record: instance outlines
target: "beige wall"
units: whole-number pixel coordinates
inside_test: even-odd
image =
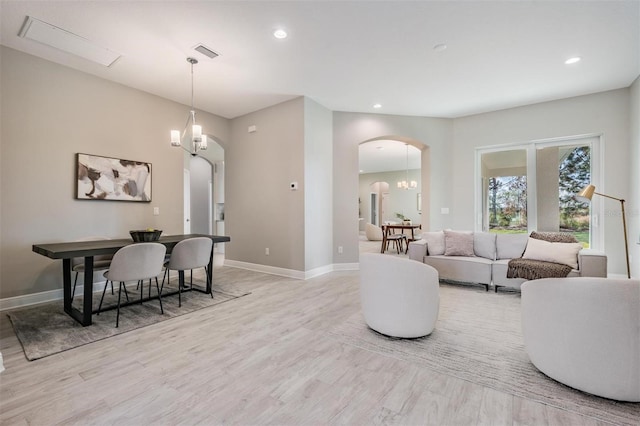
[[[31,251],[32,244],[69,240],[96,235],[118,238],[129,238],[128,230],[150,227],[162,228],[165,234],[182,233],[183,165],[184,155],[182,150],[170,147],[168,134],[171,128],[183,126],[188,112],[188,107],[6,48],[1,46],[1,156],[0,183],[1,187],[0,244],[0,299],[61,288],[61,262],[48,259]],[[150,162],[153,166],[152,203],[141,203],[106,201],[80,201],[74,199],[75,156],[77,152]],[[208,133],[213,134],[223,145],[229,138],[229,124],[227,120],[207,113],[198,113],[198,119]],[[153,216],[153,206],[160,207],[160,216]]]
[[[358,145],[371,139],[382,138],[404,141],[420,148],[429,147],[422,150],[422,174],[421,185],[423,196],[423,205],[422,224],[423,230],[449,228],[449,215],[440,214],[441,207],[448,207],[452,199],[451,166],[452,121],[447,119],[339,112],[333,112],[334,207],[333,224],[334,246],[344,246],[344,253],[340,257],[334,256],[334,263],[358,262],[358,198],[359,190]]]
[[[331,264],[358,262],[358,144],[374,138],[387,137],[430,147],[422,151],[423,229],[473,229],[474,147],[582,134],[603,133],[603,192],[610,188],[627,200],[634,275],[639,276],[640,200],[640,82],[631,88],[456,119],[443,119],[335,112],[331,113],[310,99],[298,98],[230,121],[201,111],[197,119],[226,151],[226,230],[233,240],[227,244],[227,259],[303,271]],[[163,229],[166,234],[183,233],[182,178],[189,156],[168,144],[169,129],[183,126],[188,107],[3,47],[0,51],[1,66],[0,179],[0,299],[61,288],[61,264],[30,252],[32,244],[80,238],[91,235],[128,238],[128,230],[151,226]],[[74,201],[75,154],[79,152],[152,162],[153,166],[153,201],[149,203]],[[604,219],[605,243],[612,273],[624,273],[623,248],[618,237],[620,216],[612,214]],[[288,184],[297,180],[300,190],[291,192]],[[248,125],[257,125],[257,133],[247,133]],[[440,214],[441,207],[450,207],[450,215]],[[160,207],[160,216],[152,215],[155,206]],[[337,254],[337,246],[344,246],[344,253]],[[612,213],[618,206],[607,205]],[[269,247],[270,257],[263,253]]]
[[[640,278],[640,77],[638,77],[630,89],[630,147],[628,159],[630,168],[628,202],[627,206],[628,212],[627,217],[629,229],[629,245],[631,261],[631,269],[632,277]]]
[[[231,135],[233,142],[225,151],[225,232],[233,238],[226,246],[225,259],[298,271],[305,271],[304,219],[305,170],[304,165],[305,134],[304,129],[304,98],[300,97],[232,120]],[[298,191],[290,191],[290,182],[298,181]],[[256,132],[248,133],[248,126],[256,125]],[[265,248],[269,248],[270,255],[265,255]]]
[[[485,146],[524,142],[577,135],[602,134],[603,138],[601,155],[602,159],[601,173],[603,186],[598,188],[598,192],[607,193],[613,191],[621,198],[629,197],[629,129],[629,88],[600,93],[465,117],[454,120],[454,145],[453,154],[455,171],[451,176],[456,189],[453,205],[453,228],[458,229],[474,229],[474,197],[474,168],[475,148]],[[622,233],[619,212],[619,204],[606,202],[602,223],[604,227],[604,247],[609,259],[609,272],[617,274],[627,273],[624,263],[624,248],[620,241]],[[604,200],[594,198],[594,207]]]

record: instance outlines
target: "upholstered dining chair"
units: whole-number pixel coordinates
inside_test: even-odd
[[[161,313],[164,313],[162,305],[161,292],[158,281],[157,276],[162,273],[163,264],[166,251],[166,247],[162,244],[150,242],[152,243],[135,243],[121,248],[114,255],[109,270],[104,273],[105,278],[113,283],[115,281],[119,282],[119,286],[116,321],[116,327],[119,327],[119,319],[121,295],[123,287],[126,294],[126,288],[125,283],[129,281],[136,281],[141,284],[140,289],[141,303],[143,294],[144,281],[148,279],[151,287],[151,280],[155,279]],[[98,314],[100,313],[106,289],[105,285],[98,310]]]
[[[170,255],[169,261],[165,263],[165,273],[163,278],[162,287],[164,287],[165,277],[170,283],[170,270],[176,270],[182,278],[181,280],[184,284],[184,272],[188,270],[192,271],[199,268],[205,268],[207,283],[209,287],[209,277],[207,269],[211,256],[213,242],[210,238],[204,237],[195,237],[181,241],[175,245]],[[180,282],[178,286],[179,298],[179,306],[181,306],[181,295],[182,287]],[[191,274],[190,286],[193,284]],[[213,299],[212,291],[210,294]]]
[[[71,261],[72,270],[75,274],[74,282],[71,297],[72,301],[74,297],[79,273],[84,273],[85,269],[84,258],[73,258]],[[103,271],[108,271],[113,255],[100,255],[94,257],[93,266],[94,272]],[[78,242],[108,240],[109,238],[101,236],[91,236],[82,238],[75,240]],[[111,291],[114,295],[113,283],[111,283]]]

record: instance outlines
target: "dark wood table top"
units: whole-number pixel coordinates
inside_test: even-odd
[[[115,239],[83,241],[34,244],[31,251],[52,259],[63,259],[79,257],[113,254],[121,248],[128,245],[136,243],[131,238]],[[162,236],[157,242],[166,246],[168,254],[174,246],[179,242],[186,239],[197,237],[206,237],[212,239],[214,243],[230,242],[230,237],[204,234],[187,234],[183,235],[172,235]]]

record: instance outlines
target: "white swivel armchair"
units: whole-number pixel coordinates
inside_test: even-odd
[[[395,337],[410,338],[422,337],[429,334],[434,330],[439,310],[439,281],[436,269],[428,265],[403,258],[375,253],[361,253],[360,258],[360,296],[363,314],[366,322],[370,328],[382,334]]]
[[[522,324],[525,349],[535,367],[548,376],[573,388],[602,397],[621,401],[640,402],[640,280],[576,277],[572,278],[553,278],[528,281],[521,285]]]

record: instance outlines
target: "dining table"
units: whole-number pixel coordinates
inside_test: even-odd
[[[64,312],[84,326],[92,325],[93,303],[93,256],[114,254],[121,248],[131,244],[137,244],[130,238],[125,239],[111,239],[87,241],[79,241],[33,244],[32,251],[49,258],[62,260],[63,280],[63,298]],[[229,242],[231,237],[203,234],[183,234],[179,235],[169,235],[160,237],[156,242],[164,245],[167,249],[167,254],[170,254],[174,246],[181,241],[191,238],[200,237],[210,238],[213,242],[207,270],[207,282],[206,293],[211,293],[213,264],[213,247],[217,243]],[[72,258],[84,258],[84,285],[82,310],[73,306],[71,292],[72,285],[71,280],[71,262]]]
[[[416,240],[415,235],[415,229],[421,229],[421,224],[384,224],[382,226],[383,236],[381,249],[381,253],[385,252],[386,247],[389,236],[391,235],[393,230],[400,230],[400,233],[404,234],[404,230],[410,230],[411,234],[410,238],[407,238],[407,246],[405,250],[406,254],[408,250],[408,243]]]

